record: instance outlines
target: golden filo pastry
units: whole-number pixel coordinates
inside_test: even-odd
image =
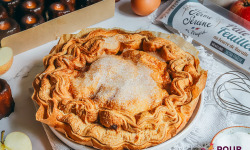
[[[43,59],[45,70],[41,73],[37,75],[33,83],[34,91],[32,98],[39,106],[36,115],[37,120],[54,128],[58,131],[66,135],[67,138],[77,143],[93,147],[99,149],[142,149],[159,144],[171,138],[184,128],[191,116],[199,99],[201,93],[205,87],[207,76],[207,72],[201,69],[197,55],[197,50],[192,54],[183,50],[189,48],[184,44],[179,46],[172,42],[176,40],[176,36],[146,31],[130,32],[119,29],[86,29],[77,34],[73,34],[63,35],[56,46],[51,50],[50,54]]]

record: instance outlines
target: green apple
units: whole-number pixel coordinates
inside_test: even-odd
[[[4,141],[3,140],[3,133],[5,132],[2,132],[2,138],[0,146],[0,150],[32,150],[32,145],[29,137],[25,134],[21,132],[13,132],[7,135]]]

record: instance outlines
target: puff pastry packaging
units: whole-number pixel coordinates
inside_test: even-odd
[[[51,50],[50,54],[44,57],[43,61],[45,70],[37,75],[33,83],[34,91],[32,98],[39,106],[36,115],[37,120],[50,126],[62,133],[70,140],[80,144],[90,146],[99,149],[141,149],[157,145],[171,138],[184,128],[191,116],[199,100],[200,95],[205,87],[208,72],[201,69],[197,55],[197,51],[182,45],[178,46],[178,37],[174,35],[170,35],[154,32],[145,31],[131,32],[118,29],[99,29],[86,29],[77,34],[73,34],[63,35],[56,46]],[[190,52],[184,51],[181,47],[190,50]]]

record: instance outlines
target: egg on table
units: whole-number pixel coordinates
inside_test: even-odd
[[[150,14],[160,6],[161,0],[131,0],[131,5],[132,9],[136,14],[141,16],[145,16]]]

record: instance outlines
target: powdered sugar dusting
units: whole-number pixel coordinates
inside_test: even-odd
[[[132,60],[126,60],[119,56],[108,55],[101,58],[92,63],[89,70],[84,74],[84,79],[77,79],[74,84],[78,86],[77,88],[83,93],[83,97],[93,97],[96,99],[103,101],[109,100],[110,101],[116,101],[122,104],[134,99],[143,100],[150,103],[152,99],[153,95],[154,95],[160,90],[156,83],[152,78],[150,74],[151,74],[152,70],[140,63],[135,64]]]

